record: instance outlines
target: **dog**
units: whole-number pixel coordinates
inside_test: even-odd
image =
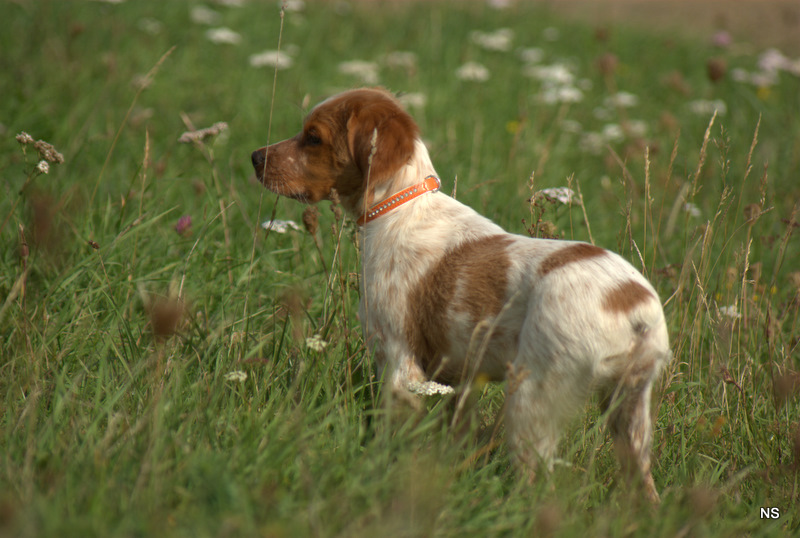
[[[540,465],[551,468],[561,431],[593,391],[598,391],[624,475],[640,481],[652,502],[660,500],[649,468],[652,437],[650,402],[653,383],[671,356],[663,309],[656,290],[633,266],[617,254],[583,242],[537,239],[510,233],[439,190],[440,182],[415,122],[390,92],[380,88],[363,88],[338,94],[313,107],[297,136],[253,151],[252,162],[258,180],[272,192],[310,204],[335,196],[360,227],[362,266],[359,318],[368,344],[375,347],[376,360],[393,392],[406,395],[427,383],[455,385],[480,377],[507,382],[505,416],[509,446],[514,458],[532,479]]]

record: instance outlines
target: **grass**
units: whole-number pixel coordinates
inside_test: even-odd
[[[318,3],[282,17],[273,1],[236,8],[211,4],[221,25],[239,32],[240,44],[215,44],[205,37],[208,26],[190,21],[191,2],[64,2],[40,0],[3,4],[0,92],[0,226],[0,536],[365,536],[638,535],[661,536],[772,536],[796,532],[800,460],[797,236],[800,160],[800,79],[785,71],[763,87],[735,80],[734,69],[757,71],[758,54],[749,47],[712,48],[704,36],[694,41],[621,26],[601,29],[562,20],[542,8],[489,9],[482,4],[426,3],[381,6]],[[381,405],[381,386],[358,330],[354,228],[322,203],[318,231],[265,232],[259,225],[271,216],[301,222],[303,206],[267,193],[253,181],[248,154],[257,147],[295,134],[308,107],[338,90],[363,84],[337,66],[353,59],[379,62],[378,82],[394,90],[425,94],[426,104],[412,107],[448,191],[512,231],[587,240],[622,253],[651,279],[663,298],[675,354],[656,395],[654,475],[664,501],[657,509],[641,505],[617,480],[616,462],[594,406],[570,428],[559,454],[566,464],[532,486],[516,477],[493,419],[502,406],[502,386],[478,386],[465,427],[450,427],[447,397],[429,399],[424,415]],[[563,65],[574,81],[549,82],[525,76],[518,49],[540,47],[540,65]],[[65,159],[41,174],[37,150],[14,139],[22,131],[53,144]],[[511,51],[485,50],[470,37],[473,30],[492,32],[504,27],[514,30]],[[290,69],[250,67],[248,57],[279,46],[294,59]],[[564,185],[581,191],[584,206],[551,203],[531,192]],[[226,121],[229,129],[195,144],[178,144],[182,132]],[[455,70],[469,60],[490,68],[485,82],[459,80]],[[582,92],[579,102],[548,104],[542,94],[569,86]],[[414,63],[389,67],[387,53],[413,51]],[[715,83],[706,75],[709,58],[725,63],[725,75]],[[725,103],[725,113],[693,110],[717,99]],[[779,508],[779,519],[761,519],[760,508]],[[620,91],[635,95],[636,104],[619,102]],[[317,334],[328,345],[318,351],[309,339]]]

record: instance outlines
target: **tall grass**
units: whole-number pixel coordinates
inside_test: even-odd
[[[217,17],[211,26],[191,21],[196,2],[81,3],[38,0],[3,5],[0,149],[0,268],[0,534],[11,536],[81,535],[450,536],[538,535],[767,536],[796,531],[800,437],[798,421],[798,213],[800,81],[787,71],[761,87],[734,79],[734,68],[756,72],[759,52],[739,43],[726,50],[634,29],[592,27],[568,23],[537,7],[495,11],[479,3],[309,4],[303,12],[281,12],[273,1],[242,8],[210,4]],[[655,403],[654,477],[664,500],[659,508],[644,507],[621,483],[595,404],[569,429],[554,474],[530,485],[516,477],[502,441],[502,386],[475,386],[463,423],[453,425],[451,399],[431,397],[424,414],[382,405],[381,388],[356,320],[358,262],[353,225],[328,203],[299,230],[265,232],[260,223],[273,217],[302,223],[304,206],[267,193],[253,181],[248,155],[255,147],[295,134],[308,107],[334,92],[365,82],[338,69],[341,61],[376,61],[379,83],[425,101],[410,104],[448,191],[514,232],[588,240],[623,253],[653,281],[664,301],[675,357],[663,377]],[[570,73],[581,100],[549,103],[547,93],[567,85],[523,74],[556,64]],[[38,149],[14,140],[22,131],[53,144],[65,159],[42,174]],[[292,57],[292,66],[278,71],[250,66],[249,56],[278,47]],[[486,50],[470,32],[512,29],[510,50]],[[564,185],[580,193],[582,203],[560,204],[535,193]],[[458,79],[455,70],[469,61],[486,65],[491,76],[484,82]],[[205,36],[210,26],[238,31],[239,44],[215,44]],[[217,135],[180,145],[180,135],[226,121]],[[708,58],[725,63],[726,75],[714,82],[706,75]],[[521,59],[520,49],[540,48],[538,62]],[[760,508],[778,507],[780,519],[761,519]],[[717,110],[694,110],[718,99]]]

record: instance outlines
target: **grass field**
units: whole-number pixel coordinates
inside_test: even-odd
[[[0,3],[0,243],[0,536],[782,536],[799,532],[800,464],[800,246],[797,233],[800,188],[800,63],[719,34],[678,38],[645,28],[567,22],[542,7],[492,8],[483,3],[311,3],[282,13],[277,3],[30,1]],[[367,84],[398,90],[420,126],[446,190],[513,232],[586,240],[620,252],[651,279],[664,301],[674,354],[655,397],[654,476],[664,502],[653,509],[617,479],[616,459],[593,401],[567,432],[554,473],[531,485],[515,476],[496,417],[502,406],[502,385],[473,386],[467,419],[453,426],[450,397],[432,397],[425,415],[381,405],[381,389],[357,321],[355,226],[323,202],[314,234],[302,228],[304,206],[269,193],[256,184],[249,161],[251,150],[294,134],[311,105],[339,90]],[[535,192],[566,186],[582,196],[565,205]],[[300,224],[282,233],[261,228],[271,216]],[[182,133],[218,124],[213,135],[180,144]]]

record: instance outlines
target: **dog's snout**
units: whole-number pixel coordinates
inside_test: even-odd
[[[265,162],[265,152],[262,150],[256,150],[251,154],[251,158],[252,164],[254,168],[258,169],[264,166]]]

